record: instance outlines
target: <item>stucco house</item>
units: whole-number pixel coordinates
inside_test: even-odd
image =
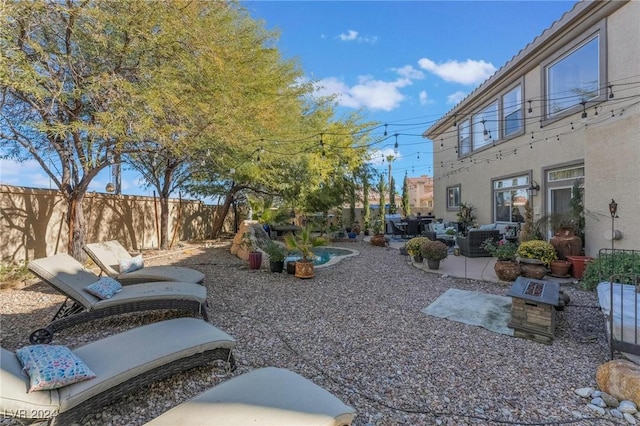
[[[613,199],[619,204],[613,226],[623,236],[613,241],[615,248],[640,249],[640,1],[580,1],[444,116],[424,132],[423,136],[432,141],[434,152],[434,215],[454,222],[461,202],[475,205],[478,224],[516,221],[517,210],[528,200],[536,219],[551,212],[560,212],[568,209],[574,183],[583,180],[584,202],[587,213],[585,229],[585,255],[596,256],[600,248],[612,248],[612,220],[608,205]]]

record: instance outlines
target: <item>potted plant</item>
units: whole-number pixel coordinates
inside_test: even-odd
[[[250,232],[245,232],[242,234],[241,245],[249,254],[249,264],[250,268],[255,270],[260,269],[262,261],[262,252],[258,250],[255,239],[252,236]]]
[[[296,269],[295,276],[299,278],[312,278],[314,274],[313,256],[314,258],[313,248],[319,246],[325,245],[326,241],[325,238],[313,236],[312,231],[310,226],[306,226],[297,234],[289,233],[285,234],[284,239],[286,247],[290,250],[295,250],[301,252],[301,258],[296,261]]]
[[[408,241],[405,245],[406,250],[408,255],[412,256],[415,262],[419,263],[423,261],[421,250],[421,246],[426,242],[431,240],[425,237],[414,237]]]
[[[286,257],[287,251],[285,247],[278,243],[273,241],[269,241],[264,249],[269,257],[270,264],[270,268],[271,272],[276,272],[281,273],[284,268],[284,261]]]
[[[374,235],[370,238],[370,243],[375,246],[385,247],[387,243],[383,231],[383,223],[380,219],[376,219],[373,224],[373,229]]]
[[[433,241],[426,239],[428,240],[421,245],[421,253],[423,258],[427,260],[427,262],[429,269],[435,270],[439,269],[440,261],[446,259],[448,255],[448,248],[446,244],[440,241]]]
[[[521,243],[518,248],[516,254],[521,266],[521,274],[526,277],[537,279],[542,279],[546,273],[548,267],[552,261],[557,260],[557,255],[555,249],[551,243],[540,240],[529,240]]]
[[[484,241],[481,247],[493,256],[497,258],[494,268],[497,277],[502,281],[515,281],[520,274],[520,265],[515,261],[518,245],[512,242],[505,240],[501,240],[496,243],[493,239],[489,238]]]
[[[459,210],[457,214],[457,219],[461,229],[461,230],[465,236],[468,228],[473,224],[476,219],[475,212],[474,214],[475,208],[473,205],[461,202],[460,205]]]

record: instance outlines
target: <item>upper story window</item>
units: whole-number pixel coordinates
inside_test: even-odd
[[[460,123],[458,130],[459,134],[459,156],[463,156],[469,154],[471,151],[471,142],[470,127],[470,123],[468,119]]]
[[[455,210],[459,209],[460,205],[460,194],[461,188],[460,184],[455,186],[448,187],[446,188],[447,194],[447,202],[446,206],[447,210]]]
[[[572,43],[561,47],[541,64],[541,77],[544,85],[543,122],[552,122],[580,111],[584,105],[588,107],[597,102],[605,101],[607,93],[607,45],[606,20],[603,19],[585,32]]]
[[[472,117],[472,144],[473,150],[476,150],[483,146],[487,145],[500,138],[498,114],[498,103],[496,101]]]
[[[503,122],[503,131],[505,137],[519,133],[523,130],[522,95],[522,89],[521,85],[517,85],[517,86],[502,96],[502,102],[503,114],[502,118]]]

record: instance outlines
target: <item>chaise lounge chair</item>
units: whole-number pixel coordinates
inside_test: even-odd
[[[72,351],[97,377],[49,390],[28,391],[31,379],[23,373],[22,366],[15,353],[2,348],[0,359],[0,413],[21,420],[38,419],[45,420],[52,424],[70,425],[116,401],[121,397],[153,382],[185,370],[211,363],[228,373],[236,367],[232,351],[236,343],[234,338],[206,322],[193,318],[179,318],[146,325],[87,344]]]
[[[200,425],[230,426],[234,425],[323,426],[346,426],[351,424],[355,415],[355,411],[329,392],[303,377],[286,369],[269,367],[252,371],[225,382],[168,411],[145,425],[147,426]]]
[[[134,259],[124,247],[116,240],[87,244],[83,248],[88,255],[101,269],[107,275],[117,280],[123,285],[135,284],[147,282],[164,281],[172,281],[200,283],[204,280],[205,276],[200,272],[191,268],[172,266],[150,266],[127,272],[121,273],[120,268],[121,262],[132,262]]]
[[[193,283],[159,282],[129,285],[124,287],[110,298],[102,300],[86,291],[86,287],[101,278],[87,270],[77,260],[66,254],[59,254],[50,257],[33,260],[29,264],[29,270],[48,284],[67,297],[48,326],[33,332],[30,337],[30,343],[49,343],[53,338],[53,334],[57,331],[93,320],[126,313],[163,309],[173,309],[188,310],[207,319],[206,306],[207,294],[205,286]]]

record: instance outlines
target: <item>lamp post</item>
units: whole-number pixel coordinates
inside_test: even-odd
[[[613,256],[614,245],[616,235],[615,234],[615,219],[618,218],[617,213],[617,208],[618,204],[616,203],[614,199],[613,198],[609,204],[609,210],[611,217],[611,246],[612,254]]]

